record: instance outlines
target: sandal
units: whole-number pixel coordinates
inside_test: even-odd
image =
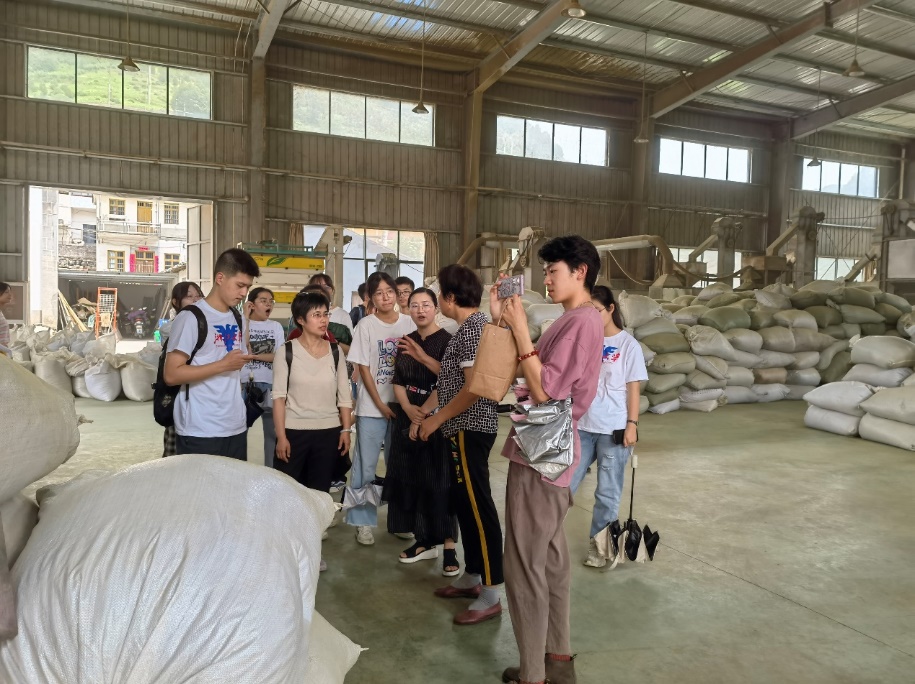
[[[459,562],[457,561],[456,549],[449,549],[445,548],[443,551],[443,563],[442,574],[446,577],[453,577],[459,575],[461,571]],[[453,568],[450,570],[447,568]]]
[[[407,555],[398,557],[399,562],[407,564],[411,564],[421,560],[434,559],[438,557],[438,551],[437,547],[425,547],[422,543],[418,542],[402,552]],[[420,547],[424,550],[419,551]]]

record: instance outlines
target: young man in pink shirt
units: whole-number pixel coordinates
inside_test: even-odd
[[[563,305],[565,312],[548,328],[535,347],[528,332],[527,318],[519,295],[503,301],[498,299],[498,282],[490,291],[492,319],[502,318],[510,327],[518,347],[520,365],[534,403],[572,398],[574,462],[555,482],[545,478],[527,464],[510,434],[501,453],[510,459],[506,497],[504,569],[508,603],[522,664],[505,670],[502,681],[526,684],[574,684],[576,680],[570,645],[570,595],[571,565],[563,523],[573,499],[569,486],[580,457],[577,421],[585,414],[596,394],[603,347],[603,322],[589,294],[596,281],[601,260],[594,246],[582,237],[575,235],[551,239],[537,253],[544,266],[544,283],[553,302]]]

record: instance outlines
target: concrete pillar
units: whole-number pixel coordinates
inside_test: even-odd
[[[903,158],[901,166],[900,193],[900,198],[915,201],[915,142],[911,142],[906,145],[902,146]]]
[[[249,224],[240,234],[254,240],[266,239],[265,184],[265,174],[259,169],[264,166],[265,156],[266,116],[266,72],[264,59],[255,57],[251,63],[251,71],[249,97],[249,164],[256,168],[249,172]]]
[[[471,90],[465,99],[464,110],[463,158],[464,164],[464,183],[465,187],[462,223],[461,252],[476,238],[478,230],[478,191],[480,179],[480,169],[482,118],[482,105],[483,97],[482,93]]]
[[[654,137],[654,120],[650,118],[643,124],[641,132],[650,142],[646,144],[632,142],[631,186],[632,211],[630,228],[626,235],[645,234],[649,232],[648,221],[648,213],[646,205],[650,197],[650,182],[654,149],[657,144]],[[634,135],[638,135],[638,129]]]
[[[779,235],[786,230],[789,217],[790,205],[790,189],[793,183],[796,166],[794,158],[794,145],[787,136],[787,131],[780,128],[777,132],[778,136],[772,145],[771,150],[769,185],[768,219],[764,247],[774,242]]]
[[[59,228],[58,224],[59,210],[59,194],[56,189],[42,188],[41,214],[40,261],[41,274],[40,279],[40,323],[53,329],[58,328],[58,272]]]

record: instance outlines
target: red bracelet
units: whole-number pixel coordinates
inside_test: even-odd
[[[518,357],[518,362],[522,362],[525,360],[534,356],[538,356],[539,354],[538,350],[534,350],[526,354],[522,355]]]

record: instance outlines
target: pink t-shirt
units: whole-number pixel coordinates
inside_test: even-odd
[[[573,398],[573,464],[554,481],[543,476],[543,481],[559,487],[568,487],[580,459],[580,443],[578,433],[578,421],[587,411],[596,395],[603,348],[603,322],[597,310],[589,305],[566,312],[551,325],[539,340],[537,346],[542,367],[541,380],[544,391],[553,399]],[[528,465],[513,438],[512,429],[502,451],[503,455],[520,464]]]

